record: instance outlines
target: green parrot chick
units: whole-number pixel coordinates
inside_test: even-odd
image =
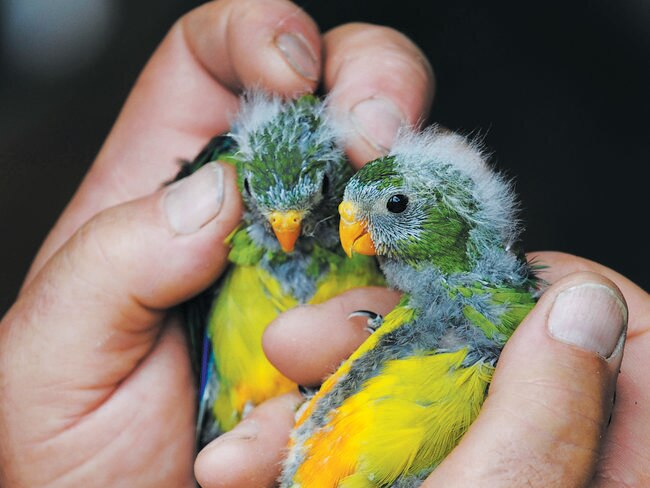
[[[281,487],[417,487],[455,446],[479,412],[503,345],[533,306],[537,298],[536,279],[529,264],[511,248],[518,235],[515,198],[507,181],[489,168],[479,147],[461,136],[434,128],[419,134],[402,130],[390,154],[367,164],[349,181],[339,208],[341,245],[349,256],[356,254],[377,255],[388,284],[403,293],[402,301],[385,318],[382,325],[332,375],[299,414],[281,481]]]
[[[360,256],[355,260],[347,259],[339,246],[337,206],[352,172],[344,156],[338,125],[332,119],[326,103],[309,94],[292,101],[258,91],[252,91],[243,96],[229,133],[215,137],[195,159],[184,167],[181,176],[191,173],[210,161],[220,160],[234,165],[245,208],[242,222],[228,239],[231,249],[229,256],[230,265],[218,282],[185,306],[194,365],[199,381],[199,406],[197,422],[197,445],[202,446],[221,433],[233,428],[251,408],[268,399],[295,389],[296,385],[277,371],[267,360],[262,349],[262,336],[267,325],[280,313],[300,304],[319,303],[353,287],[381,284],[383,280],[372,258]]]

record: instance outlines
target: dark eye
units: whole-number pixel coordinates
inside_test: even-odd
[[[322,187],[321,191],[323,195],[327,194],[330,186],[329,178],[326,174],[323,176],[322,183]]]
[[[249,183],[247,178],[245,178],[244,181],[244,188],[248,195],[250,196],[251,194]]]
[[[395,213],[400,213],[404,211],[407,207],[408,203],[408,197],[402,194],[398,194],[390,197],[388,201],[386,206],[388,211]]]

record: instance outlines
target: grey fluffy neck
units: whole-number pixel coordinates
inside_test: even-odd
[[[432,265],[427,265],[416,268],[402,261],[394,259],[380,259],[380,265],[390,286],[398,290],[409,294],[414,300],[427,300],[440,293],[440,288],[447,290],[461,286],[482,286],[492,288],[502,286],[520,287],[525,285],[530,273],[526,263],[521,261],[511,252],[498,248],[489,248],[473,259],[473,264],[470,271],[444,274],[439,268]]]
[[[469,306],[494,323],[498,322],[505,310],[504,305],[495,304],[490,293],[472,293],[467,296],[456,292],[461,287],[490,290],[504,286],[518,288],[527,287],[529,276],[527,264],[521,261],[512,253],[499,249],[493,249],[479,257],[469,271],[444,275],[438,268],[432,266],[416,269],[404,263],[393,260],[384,260],[380,263],[389,285],[409,295],[409,306],[417,310],[418,314],[416,321],[421,329],[437,341],[439,350],[455,350],[468,344],[473,352],[468,358],[470,362],[480,358],[491,360],[497,357],[502,344],[487,338],[481,330],[468,321],[464,314],[465,308]]]

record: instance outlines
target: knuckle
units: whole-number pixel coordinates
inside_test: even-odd
[[[562,434],[541,425],[530,425],[529,419],[523,419],[526,425],[514,428],[527,433],[523,439],[520,435],[504,435],[500,437],[499,442],[494,451],[495,455],[477,474],[477,486],[516,486],[569,488],[584,486],[592,476],[593,468],[598,455],[597,449],[576,444]],[[508,412],[513,424],[521,423],[522,419],[514,417],[513,412]]]
[[[232,29],[234,24],[254,27],[257,26],[268,26],[268,28],[277,28],[279,24],[296,17],[306,18],[307,14],[298,6],[286,0],[221,0],[230,2],[231,12],[229,16],[230,25],[228,27]]]
[[[433,77],[433,70],[426,57],[413,41],[404,34],[391,27],[380,25],[360,23],[346,25],[336,29],[332,32],[346,48],[340,50],[348,53],[347,60],[364,57],[373,58],[373,60],[389,59],[393,63],[399,61],[398,68],[407,70],[413,74],[429,79]]]
[[[568,432],[592,432],[599,433],[605,417],[605,411],[601,393],[602,389],[597,385],[579,383],[581,378],[567,377],[569,381],[565,381],[561,378],[545,378],[529,381],[519,387],[519,395],[523,398],[523,402],[539,413],[540,418],[546,418],[548,422],[545,426],[550,431],[554,430],[561,436]]]
[[[82,226],[74,235],[72,245],[63,247],[67,253],[66,260],[70,265],[81,270],[86,269],[87,274],[100,273],[102,269],[111,273],[128,267],[132,259],[139,235],[131,224],[132,215],[120,208],[116,207],[101,211]]]
[[[105,228],[113,223],[114,219],[110,211],[102,211],[82,226],[78,231],[76,237],[77,244],[76,249],[82,250],[82,255],[86,256],[90,255],[94,258],[93,261],[98,261],[97,264],[110,266],[114,264],[117,252],[108,243],[111,241],[107,235]],[[69,252],[75,252],[74,248]]]

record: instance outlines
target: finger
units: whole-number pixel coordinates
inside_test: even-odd
[[[0,359],[3,381],[0,387],[0,423],[2,430],[2,444],[0,450],[0,486],[36,487],[43,486],[186,486],[193,477],[191,467],[194,457],[194,380],[188,358],[185,336],[176,320],[170,318],[163,325],[154,350],[142,361],[134,372],[101,407],[93,405],[83,416],[67,417],[70,409],[61,407],[66,403],[79,408],[78,403],[85,402],[90,392],[69,390],[69,384],[49,384],[44,392],[36,377],[17,385],[14,380],[17,369],[38,358],[31,357],[21,364],[3,362],[17,357],[4,351]],[[137,445],[137,455],[125,457],[125,453],[131,453]],[[175,460],[161,466],[160,459]]]
[[[153,192],[176,174],[179,158],[191,159],[212,136],[226,131],[237,108],[237,99],[232,90],[243,86],[260,86],[272,91],[290,96],[313,89],[319,76],[320,58],[320,41],[317,27],[309,17],[295,5],[285,0],[223,0],[208,3],[189,13],[175,24],[152,57],[138,79],[121,113],[90,171],[39,252],[26,281],[30,280],[47,259],[85,222],[96,213],[106,208]]]
[[[222,0],[196,9],[183,19],[184,27],[188,33],[200,33],[187,38],[189,46],[208,71],[218,80],[233,91],[260,83],[270,91],[292,95],[314,90],[320,76],[320,33],[314,21],[295,4],[282,0]]]
[[[642,386],[646,384],[645,373],[650,342],[650,297],[648,293],[617,272],[592,261],[565,253],[555,252],[535,252],[528,256],[546,267],[540,273],[541,277],[550,282],[555,282],[567,274],[578,271],[588,271],[600,273],[615,283],[622,291],[629,308],[629,320],[625,355],[617,385],[616,403],[612,415],[612,420],[602,453],[594,486],[617,486],[625,484],[632,486],[648,484],[647,461],[650,456],[650,449],[647,442],[650,437],[650,410],[639,406],[650,404],[650,391]]]
[[[267,327],[263,337],[263,346],[266,354],[272,364],[286,376],[301,385],[312,386],[320,384],[325,377],[330,374],[368,337],[367,322],[361,317],[349,319],[349,315],[356,310],[367,310],[384,315],[394,308],[400,296],[397,292],[379,287],[367,287],[350,290],[322,304],[298,307],[283,313]]]
[[[554,283],[564,276],[575,272],[586,271],[601,274],[615,283],[622,291],[629,308],[629,324],[628,337],[633,337],[650,331],[650,294],[622,275],[607,267],[593,261],[566,253],[547,251],[543,252],[533,252],[528,254],[528,260],[544,267],[537,272],[540,278],[550,283]]]
[[[274,398],[257,407],[240,423],[232,430],[208,444],[199,454],[195,463],[195,475],[202,488],[250,487],[272,487],[280,474],[282,458],[289,440],[289,434],[294,423],[295,411],[301,400],[297,393]]]
[[[621,362],[627,314],[624,299],[614,284],[602,276],[590,273],[579,273],[561,279],[544,294],[538,304],[520,326],[505,347],[486,401],[477,419],[455,450],[433,473],[423,486],[535,486],[586,487],[593,476],[601,442],[611,411],[616,380]]]
[[[164,310],[185,300],[207,286],[214,280],[225,264],[228,250],[223,240],[239,222],[241,206],[233,169],[226,165],[211,163],[190,177],[147,197],[104,211],[90,221],[50,260],[9,312],[0,330],[0,353],[7,379],[11,373],[12,394],[22,397],[21,405],[32,405],[36,409],[52,396],[52,389],[60,388],[80,395],[76,402],[64,395],[59,395],[59,416],[69,422],[95,408],[134,370],[155,344]]]
[[[336,28],[324,35],[324,48],[327,53],[324,69],[324,83],[326,89],[332,91],[332,105],[350,129],[347,152],[356,168],[360,167],[366,162],[386,153],[391,146],[399,126],[407,125],[416,126],[426,119],[433,98],[434,86],[433,71],[425,56],[412,41],[399,32],[386,27],[357,23]]]

